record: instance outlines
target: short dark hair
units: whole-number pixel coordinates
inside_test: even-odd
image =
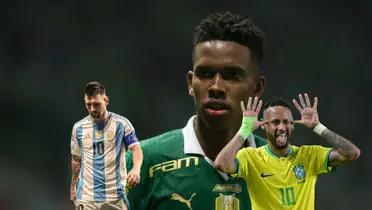
[[[106,93],[105,86],[99,82],[95,81],[93,81],[86,84],[85,87],[84,91],[85,95],[89,96],[93,96],[101,94],[105,94]]]
[[[194,33],[193,47],[202,42],[213,40],[232,41],[245,46],[248,47],[252,54],[252,59],[259,64],[263,63],[262,62],[263,52],[264,36],[263,32],[256,26],[254,24],[251,19],[246,16],[234,14],[230,12],[217,12],[207,17],[200,22],[195,28]]]
[[[263,107],[263,111],[267,110],[269,107],[280,106],[287,107],[285,108],[291,109],[290,105],[287,101],[280,97],[273,97],[273,98],[265,103]]]

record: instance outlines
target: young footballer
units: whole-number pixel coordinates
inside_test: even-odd
[[[253,210],[279,209],[304,209],[309,210],[314,209],[315,191],[315,185],[319,174],[328,173],[335,167],[346,163],[350,161],[358,159],[360,152],[359,148],[348,140],[332,131],[320,123],[317,108],[318,100],[315,96],[314,103],[312,106],[309,97],[306,93],[303,95],[299,93],[299,102],[292,100],[295,106],[301,114],[301,120],[293,120],[292,114],[289,104],[285,101],[281,99],[275,99],[267,103],[263,108],[263,121],[257,121],[257,117],[263,102],[256,97],[253,99],[249,98],[246,107],[241,101],[241,109],[243,113],[243,118],[241,127],[235,136],[218,155],[215,161],[215,165],[217,169],[226,173],[237,173],[237,176],[244,178],[249,185],[249,192]],[[325,147],[317,145],[311,145],[295,146],[291,144],[291,138],[294,127],[294,124],[299,124],[311,129],[323,139],[330,147]],[[268,144],[260,148],[245,148],[240,150],[240,148],[246,141],[246,137],[252,133],[258,126],[262,126],[265,130]]]

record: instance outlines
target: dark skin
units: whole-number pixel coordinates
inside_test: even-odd
[[[194,59],[193,71],[188,71],[187,78],[189,95],[194,97],[194,101],[197,116],[194,125],[199,142],[206,156],[214,160],[220,151],[233,137],[241,125],[242,114],[240,108],[240,101],[247,101],[250,96],[261,96],[265,88],[265,78],[259,74],[258,65],[252,58],[251,52],[248,47],[229,41],[214,40],[200,43],[194,49]]]

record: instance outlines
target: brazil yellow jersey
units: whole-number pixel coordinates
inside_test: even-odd
[[[328,157],[332,148],[328,148],[316,145],[310,146],[290,146],[289,154],[285,157],[278,157],[269,149],[268,145],[258,148],[244,148],[239,151],[236,157],[238,164],[238,176],[242,177],[246,180],[248,187],[253,210],[287,209],[308,210],[314,209],[315,191],[315,185],[319,174],[330,172],[332,168],[328,166]]]

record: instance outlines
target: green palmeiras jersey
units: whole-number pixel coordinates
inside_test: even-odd
[[[232,177],[218,171],[213,166],[213,161],[206,157],[197,139],[193,125],[194,116],[189,121],[185,128],[171,131],[163,134],[140,142],[143,152],[144,157],[141,169],[141,183],[132,189],[128,189],[128,197],[131,210],[158,210],[163,209],[192,210],[250,210],[251,206],[246,183],[243,178],[237,177]],[[248,140],[252,146],[261,146],[267,143],[265,140],[259,137],[251,135]],[[132,169],[132,153],[127,153],[127,168]]]

